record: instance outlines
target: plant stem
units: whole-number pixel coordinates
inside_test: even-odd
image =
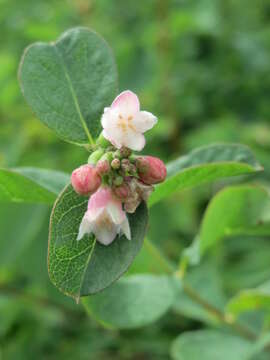
[[[200,305],[218,320],[222,323],[232,328],[238,332],[241,335],[249,340],[253,341],[257,339],[257,337],[255,333],[245,326],[235,321],[233,317],[227,315],[219,309],[206,301],[191,287],[186,283],[183,283],[183,289],[186,294],[195,302]]]
[[[204,299],[189,285],[185,282],[183,282],[183,276],[186,271],[175,271],[174,267],[170,263],[167,259],[151,241],[145,238],[145,244],[152,255],[155,259],[159,261],[160,266],[168,273],[174,275],[179,278],[182,282],[183,290],[189,297],[192,300],[205,309],[209,313],[215,317],[218,321],[231,328],[237,332],[243,337],[249,340],[256,341],[258,336],[251,330],[247,327],[239,323],[231,316],[226,314],[222,311],[211,304]],[[186,270],[186,266],[181,270]]]

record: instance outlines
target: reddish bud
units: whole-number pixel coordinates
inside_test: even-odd
[[[99,175],[102,176],[109,173],[110,171],[110,165],[108,160],[99,160],[97,164],[96,169]]]
[[[96,169],[92,166],[88,164],[87,165],[83,165],[73,171],[71,177],[71,182],[74,189],[78,194],[83,195],[90,195],[94,193],[98,189],[101,184],[101,178]]]
[[[120,150],[120,156],[123,158],[127,158],[131,155],[132,151],[130,149],[125,147],[121,147]]]
[[[145,173],[149,171],[149,164],[146,156],[144,157],[141,156],[136,159],[136,166],[138,170],[138,171],[140,174]]]
[[[166,178],[167,172],[165,165],[162,160],[158,158],[150,156],[146,156],[138,158],[136,163],[140,179],[146,184],[151,185],[151,184],[155,184],[163,182]]]
[[[128,185],[124,183],[124,184],[121,185],[114,188],[114,192],[115,194],[119,199],[123,201],[124,200],[128,198],[130,194],[130,189]]]

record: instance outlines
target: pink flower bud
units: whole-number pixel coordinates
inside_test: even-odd
[[[96,169],[99,175],[101,176],[109,173],[110,171],[110,165],[108,160],[99,160],[97,164]]]
[[[114,188],[114,193],[116,196],[118,198],[123,201],[124,200],[128,198],[130,194],[130,190],[129,186],[125,183],[121,185]]]
[[[167,173],[167,171],[165,165],[162,160],[158,158],[150,156],[145,156],[137,159],[136,163],[140,179],[146,184],[150,185],[160,183],[164,181],[166,177]]]
[[[96,169],[92,166],[88,164],[81,166],[73,171],[71,177],[71,182],[74,189],[78,194],[83,195],[90,195],[94,193],[98,189],[101,184],[101,178]]]
[[[138,170],[138,171],[140,174],[145,173],[149,171],[149,165],[146,155],[145,157],[141,156],[136,159],[136,166]]]

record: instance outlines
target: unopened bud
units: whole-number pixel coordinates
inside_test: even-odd
[[[149,164],[147,158],[148,157],[145,157],[141,156],[136,159],[136,166],[138,170],[139,174],[146,173],[149,171]]]
[[[130,164],[129,166],[129,170],[130,174],[135,175],[137,174],[137,169],[135,165],[134,164]]]
[[[104,152],[104,150],[102,149],[98,149],[92,153],[89,157],[88,160],[88,164],[95,165],[98,161],[103,156]]]
[[[123,201],[124,200],[128,198],[130,194],[130,190],[129,186],[125,183],[123,183],[123,184],[114,188],[114,192],[117,197],[121,200]]]
[[[109,151],[105,153],[104,154],[101,158],[100,160],[107,160],[110,164],[113,158],[113,152]]]
[[[123,182],[123,177],[122,176],[118,176],[113,180],[113,184],[116,186],[120,186]]]
[[[113,157],[115,158],[119,158],[120,159],[121,158],[121,154],[119,149],[117,150],[113,153]]]
[[[71,177],[71,183],[74,189],[78,194],[83,195],[90,195],[94,193],[99,187],[101,184],[101,178],[98,173],[96,169],[92,166],[88,164],[81,166],[73,171]]]
[[[96,166],[96,169],[100,176],[102,176],[109,173],[110,171],[110,164],[108,160],[99,160]]]
[[[121,164],[120,160],[118,158],[114,158],[116,159],[113,159],[111,163],[111,167],[116,170],[120,168]]]
[[[129,148],[125,147],[121,147],[120,150],[120,154],[122,158],[128,158],[131,154],[132,152]]]
[[[131,164],[129,160],[128,159],[125,159],[121,160],[121,167],[125,172],[129,172],[130,168],[130,164]]]
[[[158,158],[150,156],[145,156],[137,159],[136,163],[140,179],[146,184],[155,184],[163,182],[166,178],[167,172],[165,165],[162,160]]]
[[[132,163],[136,163],[136,161],[138,158],[138,156],[133,154],[132,153],[129,157],[130,162]]]

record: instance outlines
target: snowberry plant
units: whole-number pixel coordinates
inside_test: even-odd
[[[247,229],[254,232],[265,222],[265,209],[269,208],[269,198],[263,189],[248,185],[231,187],[222,191],[213,200],[203,220],[200,231],[193,244],[179,256],[180,266],[172,263],[154,245],[154,239],[146,238],[148,219],[148,208],[166,199],[176,192],[204,183],[227,177],[255,173],[262,170],[252,153],[246,146],[234,144],[216,144],[196,149],[184,156],[175,159],[165,166],[162,160],[151,155],[142,155],[146,140],[144,134],[160,124],[154,110],[144,111],[144,100],[130,90],[119,91],[117,69],[112,52],[105,41],[93,31],[85,28],[75,28],[66,32],[55,42],[34,44],[27,48],[23,56],[19,71],[21,88],[26,100],[38,118],[71,146],[83,146],[85,150],[85,161],[70,174],[50,170],[30,168],[0,169],[0,200],[10,201],[54,204],[51,215],[49,230],[48,265],[50,279],[59,290],[79,301],[80,297],[89,314],[106,325],[117,328],[131,328],[145,325],[156,320],[175,305],[178,297],[184,291],[191,300],[211,312],[215,320],[237,330],[250,340],[254,336],[236,322],[235,318],[208,304],[184,279],[188,265],[193,265],[227,234]],[[155,274],[128,275],[118,280],[128,269],[140,250],[151,256],[159,271]],[[200,339],[215,345],[221,338],[226,340],[226,353],[234,342],[233,335],[207,332]],[[181,339],[173,347],[173,356],[177,359]],[[241,350],[247,344],[243,342],[236,348]],[[231,203],[230,213],[225,207]],[[231,304],[228,311],[235,309]]]

